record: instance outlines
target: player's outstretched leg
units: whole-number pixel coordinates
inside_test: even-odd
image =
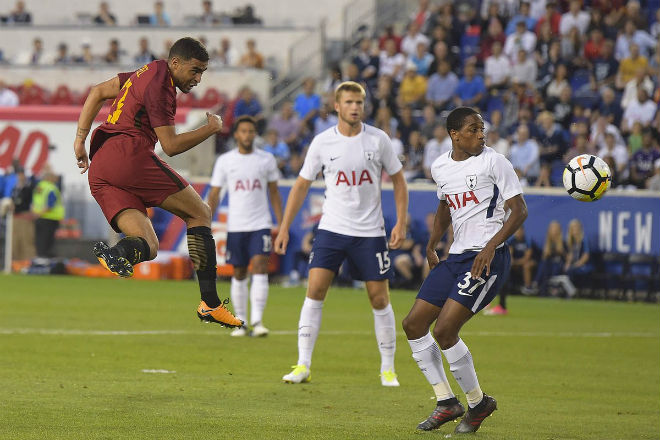
[[[469,408],[467,412],[455,430],[456,433],[469,433],[476,432],[485,418],[492,414],[497,408],[497,402],[493,397],[489,396],[484,393],[482,401],[478,405],[473,408]]]
[[[122,238],[115,246],[110,247],[103,242],[97,242],[93,248],[93,253],[104,267],[114,274],[121,277],[130,277],[134,274],[133,266],[139,263],[150,259],[150,250],[147,241],[141,237],[129,237]]]
[[[187,231],[187,239],[189,252],[198,280],[202,299],[197,309],[197,314],[200,320],[211,323],[217,323],[223,326],[232,328],[242,326],[243,322],[237,318],[225,307],[229,300],[221,301],[218,297],[216,289],[216,260],[215,243],[209,227],[203,226],[190,227]]]

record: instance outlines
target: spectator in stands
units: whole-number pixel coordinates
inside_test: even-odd
[[[599,88],[605,86],[613,86],[619,69],[619,63],[614,57],[613,51],[614,47],[613,41],[608,39],[609,40],[604,40],[598,56],[592,60],[592,72]]]
[[[604,146],[598,151],[597,155],[603,159],[611,157],[616,167],[612,170],[616,176],[617,183],[623,183],[627,178],[627,171],[629,159],[627,148],[623,143],[618,142],[615,133],[610,131],[606,131],[603,136],[604,140]]]
[[[406,72],[402,80],[399,88],[398,101],[399,105],[406,106],[411,106],[416,109],[420,109],[423,105],[427,89],[427,78],[417,73],[417,66],[412,62],[408,62],[406,68]]]
[[[240,66],[249,68],[262,69],[264,68],[264,58],[262,54],[256,50],[256,41],[253,39],[248,39],[246,42],[246,52],[242,56],[239,62]]]
[[[537,76],[537,65],[532,56],[527,53],[524,49],[519,49],[517,57],[511,68],[511,78],[514,82],[526,84],[530,89],[534,87]]]
[[[378,76],[379,62],[378,52],[374,48],[372,39],[365,37],[360,42],[358,51],[352,59],[352,63],[357,67],[360,80],[365,81],[371,90],[375,89]]]
[[[476,69],[475,62],[467,62],[464,69],[464,75],[460,80],[456,89],[453,101],[455,106],[481,107],[482,100],[486,95],[487,91],[482,77],[476,73]]]
[[[502,45],[499,41],[493,42],[492,53],[485,61],[484,75],[485,79],[485,84],[488,89],[503,89],[507,87],[511,73],[511,63],[508,57],[503,54]]]
[[[413,117],[413,111],[412,107],[408,106],[404,106],[400,108],[399,114],[398,127],[399,137],[404,145],[404,149],[406,154],[408,153],[408,149],[410,145],[410,136],[413,131],[419,131],[420,127],[417,121]]]
[[[294,110],[300,119],[303,126],[304,127],[309,130],[313,130],[314,124],[321,106],[321,97],[315,91],[316,82],[314,78],[308,76],[303,83],[303,92],[297,95],[294,101]]]
[[[655,136],[650,128],[644,128],[642,131],[642,147],[632,155],[630,162],[630,183],[638,188],[646,188],[646,181],[651,178],[654,173],[654,164],[660,157],[660,149],[658,148],[657,135]]]
[[[598,113],[607,118],[609,123],[619,126],[620,124],[623,112],[619,103],[616,99],[615,91],[609,87],[605,87],[601,93],[601,102],[598,108]]]
[[[46,259],[54,257],[55,233],[65,213],[60,190],[57,185],[60,178],[49,169],[44,172],[42,179],[33,190],[31,212],[36,216],[35,225],[35,244],[37,257]]]
[[[556,163],[561,161],[566,149],[567,137],[565,133],[558,124],[555,123],[553,114],[548,111],[543,111],[537,118],[538,131],[539,156],[540,168],[539,177],[536,182],[535,186],[551,186],[550,176],[552,167]]]
[[[561,58],[567,63],[575,67],[582,67],[585,65],[585,61],[583,57],[582,40],[577,28],[573,26],[567,33],[562,35],[560,40]]]
[[[401,43],[402,39],[399,35],[394,32],[394,27],[391,23],[390,25],[386,25],[381,35],[378,40],[378,47],[380,51],[386,50],[386,42],[389,40],[393,40],[395,44],[395,53],[401,52]]]
[[[379,54],[379,68],[378,75],[382,76],[386,75],[392,77],[397,83],[402,80],[405,69],[406,57],[396,50],[396,44],[394,40],[389,39],[385,41],[385,49]]]
[[[46,63],[46,58],[45,51],[43,47],[43,43],[41,38],[37,37],[32,40],[32,49],[30,52],[20,56],[17,60],[17,64],[21,64],[38,65]]]
[[[532,54],[536,46],[537,37],[534,33],[527,30],[524,22],[519,22],[516,26],[516,30],[512,35],[507,36],[504,47],[504,52],[512,62],[516,59],[518,51],[523,48],[528,54]]]
[[[657,39],[660,35],[660,9],[656,10],[655,18],[655,22],[651,25],[650,29],[650,33],[653,38]],[[656,43],[656,48],[658,47]]]
[[[588,61],[593,62],[598,59],[601,55],[605,41],[602,29],[596,28],[591,30],[589,34],[589,38],[586,42],[584,46],[584,56]]]
[[[654,162],[654,175],[647,180],[647,189],[654,191],[660,191],[660,158]]]
[[[527,1],[521,1],[519,9],[517,14],[512,17],[507,24],[505,32],[507,36],[515,32],[516,27],[518,22],[523,22],[528,30],[533,32],[535,31],[536,19],[530,16],[530,3]]]
[[[139,52],[135,55],[134,60],[136,64],[142,65],[147,64],[157,59],[155,55],[154,55],[149,48],[149,40],[145,37],[141,37],[139,41]]]
[[[286,101],[282,103],[280,111],[271,118],[269,127],[275,129],[278,133],[278,138],[286,143],[292,151],[298,152],[300,150],[299,139],[301,128],[301,121],[296,115],[293,109],[293,103],[290,101]]]
[[[109,43],[109,48],[107,52],[104,57],[104,61],[109,64],[124,64],[124,60],[126,53],[120,46],[119,40],[113,38]]]
[[[573,138],[573,142],[572,146],[568,149],[564,156],[564,162],[568,163],[571,159],[579,155],[584,154],[595,154],[595,150],[589,145],[587,136],[583,134],[576,134]]]
[[[616,87],[620,89],[624,88],[626,84],[634,78],[636,73],[641,70],[646,71],[648,64],[648,59],[640,54],[638,45],[634,43],[630,45],[630,56],[624,58],[620,61],[618,74],[616,80]]]
[[[433,55],[427,51],[427,45],[421,41],[417,46],[415,54],[409,57],[408,62],[411,62],[415,64],[417,73],[427,78],[429,74],[429,69],[434,59]]]
[[[572,219],[568,225],[566,237],[566,259],[564,264],[563,271],[569,278],[572,284],[578,283],[592,273],[594,268],[591,259],[589,244],[585,236],[582,223],[577,219]]]
[[[551,221],[548,227],[540,261],[538,267],[536,275],[529,293],[537,293],[542,296],[547,295],[548,282],[552,276],[559,275],[562,270],[566,256],[566,249],[562,234],[561,225],[556,221]]]
[[[434,107],[429,104],[425,104],[422,110],[422,118],[420,130],[424,144],[433,137],[434,128],[438,125],[438,121]]]
[[[236,14],[232,18],[232,24],[251,25],[257,25],[262,23],[261,18],[257,17],[254,12],[254,7],[248,4],[243,8],[239,8]]]
[[[429,66],[429,72],[437,72],[439,64],[443,61],[447,61],[449,64],[451,70],[457,70],[459,66],[459,61],[457,56],[452,53],[449,49],[448,44],[444,41],[437,41],[433,47],[433,53],[434,59],[433,63]]]
[[[480,50],[478,56],[479,63],[484,63],[493,53],[495,43],[498,43],[500,48],[500,54],[501,52],[506,40],[506,36],[503,31],[501,22],[498,18],[494,18],[489,21],[485,36],[481,39],[480,46]]]
[[[581,36],[585,35],[590,21],[590,14],[581,10],[581,0],[570,0],[569,7],[569,11],[568,11],[562,15],[559,26],[559,30],[560,36],[564,36],[570,32],[572,28],[576,28]]]
[[[206,25],[215,25],[219,23],[219,18],[217,14],[213,10],[212,0],[204,0],[202,3],[202,9],[203,9],[202,13],[199,17],[199,23]]]
[[[512,278],[522,281],[521,292],[526,295],[534,293],[532,287],[534,273],[537,263],[534,253],[534,245],[531,239],[526,236],[524,226],[521,226],[508,241],[507,244],[509,246],[511,257],[511,274]]]
[[[98,25],[114,26],[117,25],[117,21],[115,15],[110,12],[108,3],[104,1],[100,3],[99,8],[99,12],[94,18],[93,22]]]
[[[408,144],[404,146],[405,153],[404,168],[404,175],[408,182],[424,178],[423,159],[424,161],[424,146],[420,131],[415,130],[411,132],[410,131]]]
[[[409,213],[406,219],[406,232],[405,237],[401,245],[396,249],[390,250],[389,255],[395,270],[395,278],[393,281],[394,286],[401,288],[416,288],[421,274],[421,268],[424,263],[425,258],[422,254],[421,250],[426,248],[415,242],[411,229],[411,218]]]
[[[623,30],[619,35],[616,41],[615,56],[620,61],[632,56],[632,46],[636,45],[638,49],[638,54],[644,58],[648,58],[658,42],[645,30],[637,28],[633,20],[629,20],[625,22]]]
[[[27,25],[32,24],[32,17],[30,12],[25,9],[25,4],[22,0],[18,0],[15,5],[15,7],[10,13],[7,18],[7,24],[14,24]]]
[[[530,185],[534,183],[538,177],[540,172],[539,151],[539,147],[536,141],[530,138],[529,129],[525,124],[521,124],[517,130],[517,139],[510,148],[510,161],[514,168],[523,186]]]
[[[435,127],[433,134],[434,134],[433,138],[428,141],[424,147],[423,169],[424,175],[427,179],[432,180],[431,170],[431,166],[436,159],[442,154],[450,151],[452,147],[451,138],[449,137],[444,124],[437,124]]]
[[[486,145],[508,158],[510,157],[510,144],[506,137],[500,137],[500,130],[492,128],[487,131]],[[496,114],[500,114],[499,112]]]
[[[432,13],[429,0],[419,0],[417,9],[411,13],[410,17],[410,21],[415,23],[419,27],[420,31],[426,34],[429,30],[428,27]]]
[[[2,79],[0,79],[0,107],[14,107],[19,105],[19,98],[17,94],[13,90],[9,88],[6,82]]]
[[[622,97],[621,98],[621,106],[624,110],[634,101],[638,99],[638,89],[642,88],[645,90],[648,96],[652,96],[655,86],[652,79],[649,77],[647,68],[640,68],[635,72],[635,76],[625,84]]]
[[[639,87],[637,91],[637,99],[631,102],[625,110],[623,114],[621,128],[624,133],[628,133],[631,129],[634,123],[639,122],[644,127],[648,127],[653,120],[657,109],[657,104],[651,100],[646,91],[643,87]]]
[[[625,145],[625,142],[617,126],[611,123],[606,115],[600,114],[596,119],[595,123],[591,125],[591,128],[589,136],[589,142],[591,147],[596,151],[603,150],[606,148],[605,137],[605,133],[611,133],[614,137],[615,144],[620,144]]]
[[[570,87],[563,87],[560,91],[559,99],[551,98],[546,101],[547,109],[553,113],[556,122],[558,122],[565,130],[570,128],[571,119],[573,111],[572,90]]]
[[[265,128],[266,122],[264,115],[262,106],[253,90],[249,86],[244,86],[239,90],[238,99],[234,108],[234,120],[241,116],[247,115],[253,117],[256,123],[257,133],[262,134]]]
[[[73,61],[72,57],[68,54],[68,48],[67,44],[63,42],[59,44],[58,43],[57,52],[53,60],[53,64],[58,65],[67,65],[72,63]]]
[[[73,61],[78,64],[83,64],[87,65],[95,63],[96,58],[91,51],[91,46],[89,40],[83,40],[81,47],[81,53],[73,58]]]
[[[437,112],[449,110],[452,105],[452,100],[459,83],[459,79],[453,71],[451,71],[450,64],[446,59],[438,63],[438,71],[431,75],[427,84],[426,101],[434,107]]]
[[[335,126],[337,124],[338,120],[337,116],[333,112],[330,104],[326,102],[321,105],[319,110],[319,114],[314,122],[314,126],[313,135],[315,136],[324,131]]]
[[[16,175],[16,183],[11,190],[11,196],[13,211],[12,257],[13,260],[31,260],[36,255],[35,246],[35,231],[34,220],[31,212],[32,196],[34,186],[31,180],[26,176],[25,170],[16,162],[13,168]]]
[[[545,90],[545,95],[548,100],[559,99],[561,93],[564,88],[570,88],[570,85],[567,79],[568,73],[567,67],[564,63],[560,63],[556,65],[553,79],[550,81]]]
[[[559,36],[559,27],[562,15],[557,11],[556,4],[554,0],[548,0],[545,7],[545,13],[538,20],[535,26],[535,31],[537,35],[542,34],[541,29],[547,22],[552,36]]]
[[[230,40],[225,37],[220,40],[220,46],[218,50],[214,50],[211,55],[210,64],[215,68],[227,67],[231,67],[237,65],[239,59],[235,49],[232,48]]]
[[[377,89],[371,98],[372,116],[373,118],[382,107],[387,107],[390,113],[390,116],[394,115],[397,108],[396,98],[392,90],[392,78],[389,76],[382,76],[378,78]]]
[[[417,45],[422,42],[427,48],[430,42],[429,39],[425,35],[420,32],[420,26],[415,22],[411,22],[408,27],[408,32],[403,38],[401,42],[401,51],[406,57],[410,57],[414,55],[417,49]]]
[[[553,42],[558,41],[553,35],[549,23],[545,23],[541,27],[539,35],[538,33],[537,41],[535,47],[534,53],[534,57],[540,67],[548,61],[549,57],[550,48]]]
[[[278,138],[278,133],[275,129],[269,128],[265,134],[265,143],[262,147],[262,149],[272,154],[276,159],[278,168],[284,177],[289,177],[290,173],[288,169],[288,163],[290,156],[290,150],[286,143],[279,139]]]
[[[537,87],[544,89],[552,80],[555,74],[556,66],[563,62],[561,58],[560,47],[559,41],[555,40],[550,43],[548,53],[548,57],[546,61],[539,65],[539,69]]]
[[[163,1],[156,1],[154,4],[154,11],[149,17],[149,21],[150,25],[155,26],[165,27],[171,25],[171,20],[169,15],[164,10],[164,5]]]

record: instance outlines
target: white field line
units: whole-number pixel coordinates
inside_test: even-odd
[[[14,328],[0,328],[0,335],[25,335],[80,336],[138,336],[161,335],[213,335],[228,336],[229,332],[223,329],[204,331],[174,330],[96,330],[62,329]],[[467,331],[460,333],[465,336],[512,337],[550,337],[573,338],[608,338],[617,337],[640,338],[660,338],[660,333],[646,332],[559,332],[495,331]],[[374,332],[366,331],[342,331],[322,330],[320,335],[333,336],[371,336]],[[297,330],[276,330],[269,333],[274,336],[289,336],[297,334]],[[404,332],[398,332],[398,336],[404,336]]]

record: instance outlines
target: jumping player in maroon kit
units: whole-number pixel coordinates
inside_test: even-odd
[[[158,250],[158,240],[146,211],[147,207],[158,206],[180,217],[186,223],[188,248],[199,282],[201,301],[196,313],[202,321],[218,323],[228,327],[237,327],[243,324],[225,306],[228,300],[220,301],[216,289],[216,260],[215,243],[210,229],[211,221],[211,209],[185,180],[154,153],[155,142],[159,141],[165,153],[170,157],[187,151],[222,129],[222,121],[219,116],[207,112],[207,124],[189,132],[177,134],[174,125],[176,109],[176,87],[186,94],[200,82],[209,60],[208,52],[198,40],[183,37],[172,46],[168,59],[154,61],[133,72],[119,73],[116,77],[92,87],[80,114],[74,148],[78,166],[83,174],[89,169],[88,178],[91,192],[114,230],[126,235],[112,248],[101,242],[94,245],[94,252],[102,265],[118,276],[131,277],[135,264],[155,258]],[[89,158],[84,143],[93,122],[106,99],[114,99],[107,120],[94,131],[90,143]]]

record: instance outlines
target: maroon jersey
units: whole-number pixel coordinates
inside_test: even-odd
[[[176,89],[165,60],[158,60],[150,63],[133,72],[123,73],[118,74],[121,88],[111,107],[108,117],[93,133],[90,145],[90,159],[109,137],[120,134],[148,140],[152,151],[158,139],[153,127],[174,125],[174,121],[176,110]]]

